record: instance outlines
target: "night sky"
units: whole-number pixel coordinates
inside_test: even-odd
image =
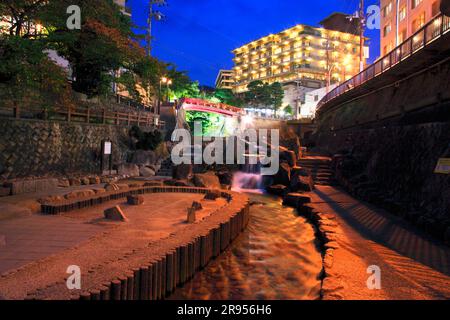
[[[167,0],[167,6],[158,9],[166,15],[166,20],[154,23],[153,55],[164,61],[173,62],[177,65],[179,70],[186,70],[193,80],[197,80],[203,85],[213,86],[219,69],[230,69],[233,65],[231,51],[237,47],[271,33],[277,33],[296,24],[305,24],[319,27],[319,22],[333,12],[337,11],[351,14],[357,10],[359,0],[316,0],[312,1],[304,0]],[[132,9],[134,23],[140,26],[144,26],[146,22],[146,15],[148,11],[148,0],[129,0],[129,5]],[[379,55],[379,30],[367,31],[366,36],[370,38],[371,54],[370,62]],[[366,6],[379,3],[379,0],[366,0]]]

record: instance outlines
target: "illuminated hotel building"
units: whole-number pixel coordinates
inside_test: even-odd
[[[247,44],[233,51],[235,66],[233,70],[235,75],[234,91],[238,93],[247,91],[247,86],[251,81],[260,80],[267,83],[279,82],[283,84],[299,82],[302,87],[309,87],[314,89],[326,86],[328,76],[331,83],[342,81],[350,78],[359,72],[360,38],[353,28],[339,28],[329,29],[312,27],[304,25],[298,25],[277,34],[272,34]],[[324,22],[331,19],[338,18],[342,21],[348,20],[345,14],[336,13],[325,19],[322,25],[327,26]],[[352,30],[351,32],[338,31],[339,29]]]
[[[387,54],[412,35],[436,15],[440,13],[440,0],[381,0],[381,53],[383,56]]]
[[[231,89],[233,88],[234,80],[234,75],[232,70],[220,70],[218,75],[216,79],[215,85],[217,89]]]

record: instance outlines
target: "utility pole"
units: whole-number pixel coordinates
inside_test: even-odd
[[[152,25],[153,19],[160,21],[164,19],[164,14],[163,14],[159,11],[155,11],[154,9],[154,5],[159,6],[163,6],[167,4],[165,0],[150,0],[149,5],[148,22],[147,20],[148,26],[146,38],[147,45],[146,48],[146,52],[148,56],[151,56],[152,44],[151,45],[152,39]]]
[[[365,41],[364,37],[366,24],[366,17],[364,5],[364,0],[360,0],[359,16],[360,46],[360,71],[361,73],[364,69],[364,60],[365,56],[364,51],[364,47]]]

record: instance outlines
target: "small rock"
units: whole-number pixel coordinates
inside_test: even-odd
[[[191,208],[193,208],[197,211],[202,210],[203,208],[201,203],[197,201],[194,201],[192,204]]]
[[[162,181],[149,181],[151,182],[147,182],[142,186],[147,187],[160,187],[164,184],[163,183]]]
[[[59,179],[58,182],[58,187],[67,188],[71,186],[69,185],[71,185],[69,180],[67,179]]]
[[[128,184],[117,184],[117,188],[118,186],[119,190],[128,191],[130,187],[129,186]]]
[[[221,197],[221,192],[218,190],[212,190],[207,192],[204,198],[204,200],[210,200],[214,201]]]
[[[70,180],[69,178],[70,185],[73,186],[80,186],[81,184],[81,180],[78,178],[71,178]]]
[[[144,203],[144,197],[140,195],[132,195],[127,197],[127,203],[130,205],[136,206],[141,205]]]
[[[115,206],[115,207],[105,210],[104,213],[105,218],[108,220],[116,221],[127,222],[128,220],[119,206]]]
[[[108,184],[106,185],[105,186],[105,190],[109,192],[114,191],[118,191],[119,189],[118,185],[116,184]]]
[[[146,166],[141,166],[139,170],[140,176],[145,177],[151,177],[155,176],[156,172],[153,169]]]
[[[89,178],[89,180],[90,184],[95,185],[100,184],[101,182],[101,181],[100,177],[96,176],[97,177],[93,177]]]
[[[107,191],[103,188],[94,188],[92,189],[95,193],[96,194],[102,194],[106,192]]]
[[[84,185],[90,185],[90,179],[87,177],[81,179],[81,184]]]
[[[131,188],[140,188],[141,186],[141,184],[133,183],[132,183],[128,185],[130,189]]]
[[[38,202],[42,204],[51,203],[59,202],[64,200],[65,199],[61,196],[57,195],[51,195],[37,200]]]
[[[85,190],[77,190],[69,193],[64,196],[66,200],[67,199],[70,200],[74,199],[92,197],[90,196],[95,196],[95,192],[93,190],[87,189]]]
[[[214,172],[211,171],[203,174],[195,174],[193,179],[195,187],[206,188],[215,189],[219,189],[222,187],[221,186],[219,178]]]
[[[187,211],[188,211],[187,216],[187,223],[191,224],[194,223],[195,223],[196,219],[196,212],[195,208],[191,207],[193,208],[188,208]]]

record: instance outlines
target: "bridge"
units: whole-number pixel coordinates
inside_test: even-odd
[[[194,111],[214,113],[222,115],[229,117],[237,117],[244,116],[245,114],[244,110],[233,106],[221,103],[214,103],[206,100],[194,98],[185,98],[180,101],[177,108],[178,110],[182,109],[188,111]]]

